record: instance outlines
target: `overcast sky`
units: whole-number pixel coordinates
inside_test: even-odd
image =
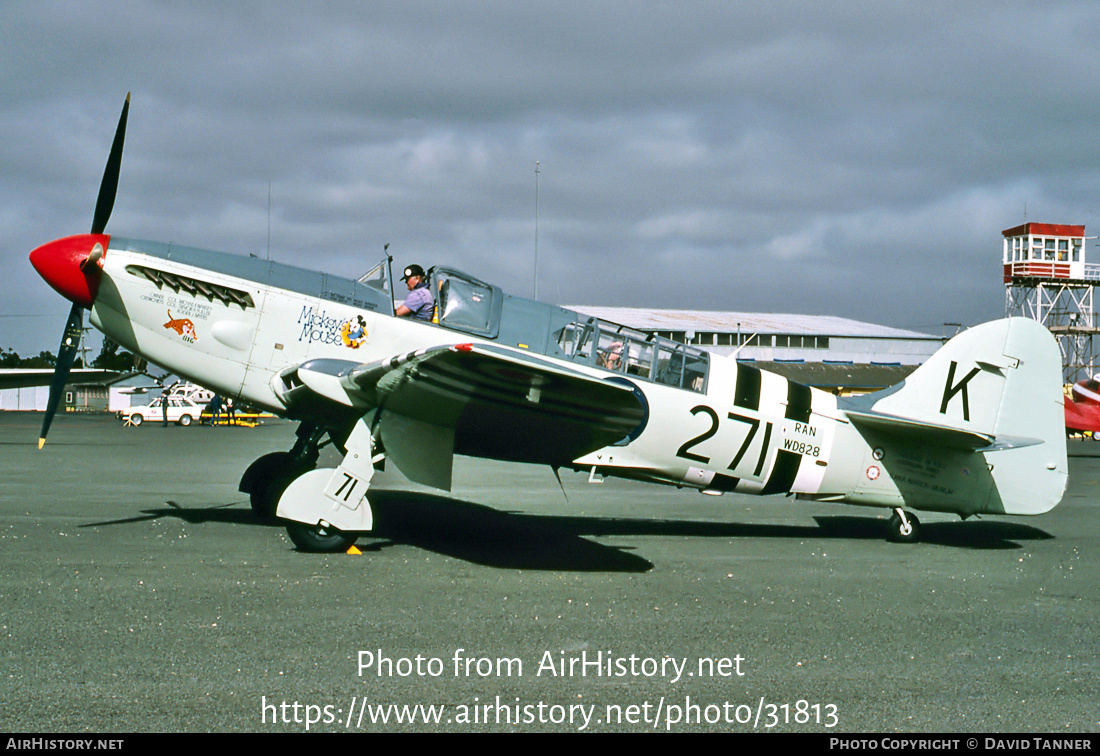
[[[854,2],[461,2],[63,2],[7,0],[0,5],[0,262],[0,345],[25,354],[56,350],[69,306],[33,272],[26,255],[43,241],[89,230],[98,186],[125,94],[133,93],[119,193],[107,232],[243,254],[267,255],[270,186],[270,255],[279,261],[356,278],[372,265],[388,242],[396,263],[447,264],[530,297],[536,248],[536,162],[538,163],[538,298],[556,303],[828,314],[939,333],[945,320],[972,324],[1004,315],[999,232],[1024,221],[1083,224],[1100,233],[1100,4],[1096,0],[914,3]],[[1100,263],[1100,250],[1090,241],[1087,259]]]

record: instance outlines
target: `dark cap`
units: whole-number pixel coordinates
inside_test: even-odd
[[[412,264],[404,269],[404,274],[400,280],[405,281],[412,277],[418,277],[422,278],[426,277],[424,269],[420,266],[416,264]]]

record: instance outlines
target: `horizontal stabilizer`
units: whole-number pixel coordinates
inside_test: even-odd
[[[930,422],[880,413],[849,410],[845,414],[856,425],[872,428],[885,433],[893,433],[909,439],[937,445],[942,447],[984,452],[998,451],[1041,444],[1044,440],[1037,438],[985,434]]]

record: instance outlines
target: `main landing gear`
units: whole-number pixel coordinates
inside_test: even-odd
[[[911,543],[919,540],[920,523],[915,514],[899,507],[894,509],[889,522],[891,540],[898,542]]]
[[[314,425],[302,423],[297,430],[297,440],[289,452],[274,452],[260,457],[249,466],[243,475],[239,485],[239,490],[250,495],[251,509],[264,522],[274,522],[278,500],[291,482],[304,473],[316,468],[322,438],[326,431]]]
[[[304,423],[298,428],[296,444],[289,452],[277,452],[258,458],[245,473],[238,488],[249,494],[253,510],[263,519],[284,521],[292,541],[301,551],[316,552],[346,551],[357,540],[358,534],[373,529],[373,515],[366,495],[373,472],[371,431],[367,422],[361,419],[355,423],[342,446],[327,429]],[[346,453],[337,469],[317,467],[322,438],[327,432],[337,448]]]

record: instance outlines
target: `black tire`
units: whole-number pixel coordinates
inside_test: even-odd
[[[906,511],[906,519],[908,522],[908,527],[896,511],[891,516],[889,523],[891,540],[901,543],[913,543],[919,541],[920,537],[920,523],[918,518],[913,513]]]
[[[288,535],[297,548],[302,552],[315,553],[330,553],[345,552],[357,541],[357,534],[348,534],[330,527],[325,528],[317,525],[311,526],[295,522],[287,522],[286,527]]]
[[[135,426],[139,426],[144,420],[143,415],[136,413],[131,414],[129,418],[131,425]]]
[[[189,414],[184,414],[179,418],[177,422],[180,426],[187,427],[193,422],[193,418]]]
[[[250,492],[250,505],[255,515],[265,522],[275,522],[278,502],[285,490],[298,476],[297,474],[287,474],[263,481],[258,489]]]
[[[251,508],[258,518],[268,523],[275,520],[277,505],[280,497],[293,480],[313,468],[309,466],[294,468],[291,463],[293,458],[290,452],[273,452],[257,459],[248,469],[242,479],[240,490],[249,493]]]

